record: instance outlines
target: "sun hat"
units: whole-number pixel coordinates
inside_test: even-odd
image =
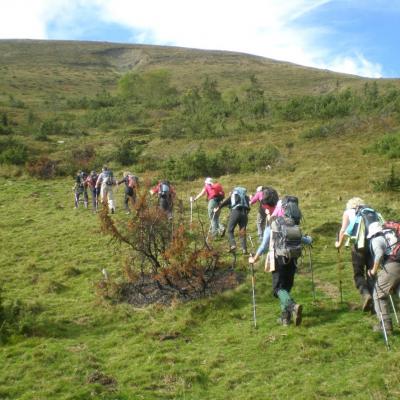
[[[207,177],[205,180],[205,184],[212,184],[213,183],[213,179],[211,177]]]
[[[371,238],[378,233],[382,231],[382,225],[378,222],[374,222],[369,225],[367,239],[369,239]]]
[[[260,192],[264,189],[263,188],[262,186],[258,186],[256,189],[256,192]]]

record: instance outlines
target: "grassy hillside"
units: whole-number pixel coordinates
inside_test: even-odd
[[[382,337],[370,331],[375,317],[361,313],[358,294],[353,286],[349,252],[344,252],[340,261],[332,245],[346,200],[358,194],[389,218],[399,218],[398,182],[400,119],[399,80],[371,80],[312,69],[243,54],[162,47],[97,43],[18,41],[0,41],[0,121],[2,146],[18,147],[13,140],[28,147],[22,163],[4,162],[0,169],[1,238],[0,317],[5,314],[7,323],[0,325],[1,350],[0,399],[199,399],[345,399],[394,399],[399,397],[399,327],[391,340],[391,352],[386,351]],[[199,154],[199,148],[209,157],[217,155],[223,144],[227,150],[215,165],[224,172],[219,179],[226,189],[241,184],[253,192],[259,184],[274,186],[281,194],[297,194],[305,217],[303,229],[315,238],[312,257],[317,292],[313,300],[308,254],[303,258],[292,295],[305,306],[302,326],[285,328],[276,324],[280,306],[271,293],[271,276],[263,272],[262,264],[257,265],[256,280],[258,330],[252,327],[251,282],[246,260],[240,256],[235,270],[244,275],[244,282],[235,289],[211,298],[166,307],[152,306],[142,309],[102,298],[101,269],[106,268],[115,283],[125,280],[123,271],[126,248],[113,245],[108,237],[101,235],[99,217],[84,209],[73,210],[72,173],[82,166],[83,150],[94,147],[96,155],[88,160],[91,167],[108,161],[118,176],[126,169],[137,171],[141,178],[153,180],[171,171],[177,174],[174,183],[185,207],[185,224],[189,222],[188,196],[199,192],[203,183],[202,168],[189,156]],[[215,81],[226,106],[234,91],[241,102],[239,112],[231,107],[221,129],[212,134],[202,131],[175,136],[161,133],[164,121],[181,121],[185,93],[197,87],[203,99],[207,93],[201,85],[207,76]],[[179,105],[157,105],[152,98],[122,97],[118,82],[129,70],[141,75],[168,70],[170,86],[177,89]],[[261,115],[240,113],[248,106],[251,75],[257,78],[256,92],[261,89],[269,110]],[[59,174],[49,180],[38,179],[25,163],[36,163],[41,156],[58,163]],[[263,159],[258,163],[243,156],[269,151],[271,145],[279,152],[268,170]],[[120,142],[134,141],[130,162],[124,165],[116,157]],[[181,169],[201,171],[191,181],[167,166],[172,156]],[[117,194],[117,212],[113,218],[122,223],[130,218],[122,212],[122,189]],[[338,264],[342,264],[344,304],[340,303],[338,284]],[[250,212],[249,232],[255,237],[256,209]],[[212,103],[210,121],[220,118],[223,113],[212,114],[221,103]],[[200,126],[205,121],[206,106],[202,115],[192,114]],[[201,218],[206,221],[206,203],[199,202]],[[233,169],[235,158],[245,164],[243,169]],[[224,239],[215,245],[223,252],[228,246]],[[335,107],[332,112],[321,104],[324,100]],[[136,158],[132,155],[137,147],[141,152]],[[346,112],[341,114],[341,104],[346,104]],[[351,90],[350,102],[345,91]]]

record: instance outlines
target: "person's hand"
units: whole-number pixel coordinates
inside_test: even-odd
[[[218,212],[219,208],[220,207],[216,207],[213,209],[214,213]]]
[[[254,264],[256,262],[256,258],[254,256],[250,256],[248,260],[249,264]]]
[[[368,276],[372,278],[376,275],[376,271],[373,269],[369,269],[367,272]]]
[[[338,249],[341,247],[340,244],[340,242],[339,241],[335,241],[335,248]]]

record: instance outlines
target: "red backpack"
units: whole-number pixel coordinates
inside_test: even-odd
[[[400,262],[400,222],[396,221],[386,221],[383,225],[383,233],[387,243],[386,257],[389,261]]]
[[[139,180],[137,176],[133,175],[128,175],[128,187],[133,188],[133,189],[137,188],[138,184],[138,180]]]
[[[211,185],[210,195],[209,198],[212,199],[216,199],[219,201],[220,201],[224,198],[225,194],[221,184],[217,182]]]

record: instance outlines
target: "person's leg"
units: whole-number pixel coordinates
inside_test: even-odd
[[[353,270],[353,277],[356,288],[358,289],[361,295],[362,299],[362,311],[370,311],[372,306],[372,299],[370,286],[367,281],[366,276],[366,260],[365,253],[358,250],[353,246],[351,253],[352,262]]]
[[[227,232],[228,230],[228,238],[231,250],[235,250],[236,248],[236,244],[234,236],[234,230],[236,226],[238,223],[239,218],[238,211],[236,210],[231,210],[229,218],[228,227]]]
[[[114,200],[113,189],[111,185],[108,185],[107,188],[107,193],[108,203],[109,209],[110,209],[112,213],[115,212],[115,204]]]
[[[212,236],[216,236],[220,230],[220,221],[219,223],[220,209],[216,212],[214,212],[214,208],[218,206],[218,201],[215,199],[210,199],[208,203],[208,215],[210,220],[211,226],[211,232]]]
[[[92,209],[95,210],[96,210],[97,206],[97,189],[95,188],[91,188],[92,202]]]
[[[79,191],[75,191],[74,198],[74,202],[75,208],[78,208],[79,204],[79,201],[80,195]]]
[[[266,215],[264,211],[264,209],[260,208],[257,214],[257,216],[256,223],[258,236],[260,241],[262,241],[263,235],[265,229],[266,219]]]
[[[88,193],[87,188],[85,188],[83,193],[84,197],[84,207],[87,208],[88,208]]]
[[[243,210],[239,212],[238,218],[238,222],[240,230],[239,232],[242,250],[243,254],[247,254],[247,242],[246,231],[248,220],[248,216],[246,211]]]
[[[376,315],[380,324],[382,319],[386,330],[390,331],[393,329],[392,322],[390,315],[390,311],[388,303],[388,297],[391,290],[399,285],[400,281],[400,265],[397,263],[387,263],[381,270],[378,274],[375,284],[373,294],[373,298]]]
[[[274,295],[279,298],[282,313],[281,316],[281,323],[286,326],[292,318],[295,325],[300,325],[302,318],[302,306],[296,303],[290,294],[292,288],[294,283],[294,277],[296,269],[296,260],[291,260],[290,262],[286,262],[282,257],[278,257],[275,259],[276,269],[276,273],[273,271],[273,283]]]

